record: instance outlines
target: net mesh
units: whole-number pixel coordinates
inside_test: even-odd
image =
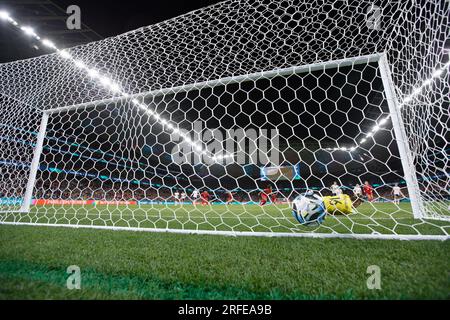
[[[449,122],[449,59],[450,13],[448,1],[403,1],[227,1],[118,36],[66,50],[71,59],[55,54],[0,65],[0,97],[1,221],[5,223],[35,223],[160,229],[293,234],[378,235],[433,235],[448,236],[450,209],[448,126]],[[304,225],[292,216],[295,199],[311,189],[325,199],[348,195],[352,202],[350,210],[326,208],[327,214],[322,224]],[[400,137],[390,121],[393,113],[378,61],[381,56],[386,57],[396,106],[404,136]],[[400,156],[399,144],[405,147],[410,157],[410,172],[405,172],[405,158]],[[121,90],[113,90],[97,79],[98,74],[118,85]],[[40,132],[44,139],[41,154],[36,154]],[[31,207],[27,208],[27,190],[32,193]],[[33,156],[37,167],[35,184],[32,169]],[[49,122],[40,130],[44,112]],[[410,196],[411,191],[419,195],[416,200]]]

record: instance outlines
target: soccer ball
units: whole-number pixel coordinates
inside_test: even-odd
[[[316,225],[320,225],[324,221],[326,214],[324,203],[320,196],[311,192],[296,197],[292,204],[292,213],[294,217],[300,224],[309,226]]]

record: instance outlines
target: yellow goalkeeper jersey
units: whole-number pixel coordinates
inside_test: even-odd
[[[323,197],[323,201],[325,206],[326,211],[330,214],[348,214],[352,213],[352,202],[350,196],[349,196],[345,194],[340,194],[342,195],[334,196],[327,196]]]

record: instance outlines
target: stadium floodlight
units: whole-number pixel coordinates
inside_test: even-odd
[[[42,41],[43,45],[44,45],[49,48],[54,49],[56,49],[56,45],[51,41],[47,39],[43,39]]]
[[[58,53],[62,58],[67,59],[71,59],[72,57],[69,52],[68,52],[65,50],[59,50]]]
[[[75,66],[76,66],[81,69],[83,69],[87,68],[83,61],[77,60],[74,61]]]
[[[93,78],[101,77],[100,76],[100,75],[98,71],[94,69],[89,69],[88,71],[88,75]]]
[[[387,123],[387,122],[389,118],[390,117],[386,117],[382,119],[381,119],[378,124],[380,126],[382,126]]]
[[[120,93],[121,91],[121,89],[119,85],[115,83],[111,83],[110,86],[109,85],[111,91]]]
[[[440,77],[442,75],[443,71],[442,69],[437,69],[439,70],[434,71],[432,75],[432,76],[436,78],[436,77]]]
[[[6,110],[0,131],[5,139],[0,152],[0,212],[0,223],[49,224],[80,227],[237,235],[426,239],[443,239],[449,237],[447,155],[448,89],[446,85],[448,62],[439,49],[445,47],[442,25],[448,22],[448,12],[434,2],[418,8],[401,1],[386,1],[383,31],[374,33],[366,24],[367,12],[362,3],[335,6],[318,1],[229,1],[187,14],[172,24],[163,23],[72,49],[61,50],[47,38],[38,43],[55,49],[56,54],[0,65],[2,77],[0,105]],[[348,205],[346,196],[339,201],[347,205],[344,211],[324,206],[334,180],[349,197],[354,186],[367,180],[374,186],[374,198]],[[304,224],[292,215],[300,199],[305,199],[305,187],[315,190],[318,203],[303,210],[327,210],[326,218],[315,225]],[[193,190],[209,191],[211,206],[174,208],[172,191],[189,193]],[[402,188],[408,198],[386,210],[392,185],[404,181]],[[211,139],[233,131],[220,147],[230,144],[233,148],[220,150]],[[238,190],[236,205],[221,206],[233,190]],[[263,193],[277,197],[270,206],[260,202]],[[316,14],[333,10],[328,23]],[[267,128],[279,130],[279,139],[266,133]],[[285,40],[281,47],[278,35],[268,30],[280,30]],[[328,32],[331,24],[340,35],[338,48],[334,32]],[[221,26],[221,33],[210,32],[218,20]],[[204,159],[209,157],[214,161],[210,166]],[[33,43],[39,37],[33,29]]]
[[[199,152],[201,152],[203,150],[201,146],[199,145],[194,145],[195,150]]]
[[[21,29],[26,35],[32,36],[36,36],[36,34],[33,28],[32,28],[28,26],[22,26]]]
[[[408,103],[412,101],[413,100],[412,96],[407,96],[403,101],[404,103]]]
[[[5,20],[10,20],[11,18],[8,12],[3,10],[1,11],[0,12],[0,19]]]
[[[413,90],[413,95],[415,96],[420,94],[423,88],[421,87],[423,86],[419,87]]]
[[[105,77],[102,77],[99,79],[101,84],[106,87],[111,85],[112,83],[112,82],[109,78]]]

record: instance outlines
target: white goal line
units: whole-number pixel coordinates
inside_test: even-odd
[[[13,225],[68,228],[77,229],[96,229],[116,231],[130,231],[141,232],[166,233],[200,235],[205,235],[243,237],[268,237],[272,238],[276,237],[303,238],[335,238],[358,239],[387,240],[432,240],[443,241],[450,240],[450,235],[411,235],[389,234],[381,234],[377,233],[367,234],[348,234],[332,232],[334,233],[300,233],[278,232],[228,231],[217,230],[181,229],[144,228],[134,227],[107,226],[95,225],[81,225],[59,224],[35,223],[13,222],[0,222],[0,225]]]

